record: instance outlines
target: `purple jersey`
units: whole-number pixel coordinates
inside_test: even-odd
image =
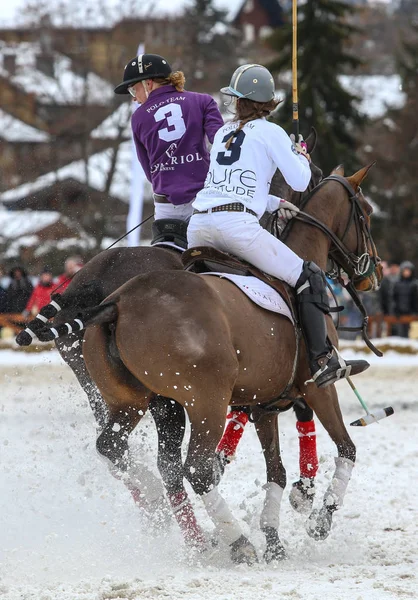
[[[152,184],[154,193],[164,195],[172,204],[177,205],[191,202],[204,184],[210,162],[205,137],[212,143],[216,132],[224,123],[215,101],[209,95],[185,91],[178,92],[173,85],[166,85],[154,90],[144,104],[135,111],[132,117],[132,129],[138,158],[148,179]]]

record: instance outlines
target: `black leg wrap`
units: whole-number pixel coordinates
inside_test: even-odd
[[[312,420],[314,415],[313,416],[313,411],[306,403],[303,399],[300,399],[300,402],[296,403],[295,404],[293,408],[297,418],[299,422],[306,422]]]

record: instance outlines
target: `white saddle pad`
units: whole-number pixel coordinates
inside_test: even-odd
[[[207,272],[202,274],[215,276],[227,279],[236,285],[248,298],[261,307],[265,309],[286,316],[294,324],[293,317],[287,304],[278,292],[262,281],[253,276],[244,276],[225,273],[213,272]]]

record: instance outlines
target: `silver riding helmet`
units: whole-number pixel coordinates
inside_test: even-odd
[[[233,74],[229,86],[221,89],[223,94],[240,98],[245,98],[257,102],[268,102],[274,99],[275,91],[274,79],[268,69],[258,64],[247,64],[239,67]]]

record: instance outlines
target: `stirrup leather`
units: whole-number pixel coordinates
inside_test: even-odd
[[[348,377],[350,374],[352,369],[352,365],[347,365],[344,359],[335,346],[332,346],[332,349],[330,353],[321,358],[317,361],[320,366],[320,368],[313,374],[311,379],[305,381],[305,386],[309,383],[315,383],[319,376],[320,376],[328,370],[328,362],[332,359],[334,351],[340,366],[335,372],[335,376],[336,380]]]

